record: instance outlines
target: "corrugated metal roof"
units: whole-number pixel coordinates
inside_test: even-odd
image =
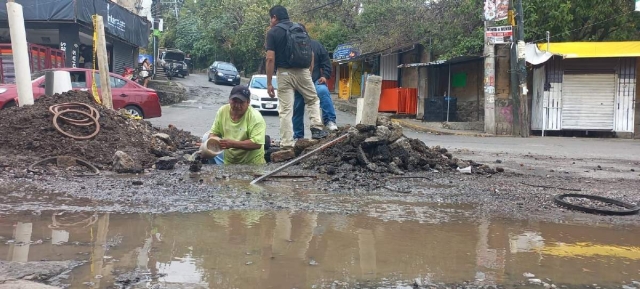
[[[461,57],[456,57],[446,60],[441,60],[424,63],[418,63],[404,64],[398,65],[398,68],[421,67],[428,66],[444,65],[447,64],[454,64],[473,61],[477,60],[484,59],[484,56],[459,56]]]

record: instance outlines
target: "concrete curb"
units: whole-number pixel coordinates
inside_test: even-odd
[[[427,127],[422,125],[416,124],[406,119],[398,118],[391,118],[392,122],[399,124],[403,127],[411,129],[420,132],[444,135],[466,136],[475,137],[513,137],[509,135],[493,135],[482,132],[459,131],[451,130],[447,130]],[[339,99],[333,97],[334,107],[338,110],[351,113],[356,114],[357,110],[356,106]]]
[[[403,127],[411,129],[416,131],[444,135],[466,136],[479,137],[495,137],[497,136],[484,133],[463,132],[463,131],[458,132],[449,130],[441,130],[427,127],[415,124],[409,121],[402,119],[391,119],[391,121],[402,126]]]

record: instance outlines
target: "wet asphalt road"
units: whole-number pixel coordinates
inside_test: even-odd
[[[530,174],[541,176],[565,176],[569,174],[582,177],[612,179],[620,178],[638,180],[640,169],[640,142],[635,140],[558,137],[532,137],[528,138],[506,137],[478,137],[439,135],[418,132],[407,129],[403,129],[407,137],[420,139],[430,146],[439,145],[452,151],[459,157],[485,163],[495,163],[498,159],[506,169],[515,173]],[[163,107],[163,116],[149,121],[157,126],[165,127],[171,124],[199,136],[209,130],[218,108],[227,103],[232,86],[226,85],[217,85],[209,82],[205,74],[193,74],[184,79],[176,80],[188,89],[189,99],[181,103]],[[279,140],[279,120],[277,114],[264,114],[267,125],[267,134]],[[336,110],[337,122],[339,126],[355,123],[355,117],[352,113]],[[309,137],[308,121],[306,117],[306,136]]]
[[[207,76],[203,74],[193,74],[183,79],[176,80],[187,88],[189,96],[188,100],[181,103],[163,107],[162,112],[163,116],[155,119],[150,119],[150,122],[159,127],[165,127],[170,124],[199,136],[209,130],[214,120],[216,111],[223,105],[228,103],[228,96],[233,86],[229,85],[217,85],[208,81]],[[267,113],[263,115],[267,124],[267,135],[269,135],[274,139],[279,139],[279,119],[277,114],[271,113]],[[355,116],[349,113],[340,111],[336,111],[338,125],[352,124],[355,120]],[[305,118],[306,136],[310,137],[308,118]]]

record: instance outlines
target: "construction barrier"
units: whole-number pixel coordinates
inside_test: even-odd
[[[389,112],[398,114],[402,114],[415,115],[417,112],[417,88],[393,88],[391,89],[386,89],[382,90],[378,111],[381,112]]]

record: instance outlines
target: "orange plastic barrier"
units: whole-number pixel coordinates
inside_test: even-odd
[[[391,89],[384,89],[381,94],[378,111],[381,112],[390,112],[398,114],[407,114],[412,115],[417,113],[417,88],[393,88]]]

